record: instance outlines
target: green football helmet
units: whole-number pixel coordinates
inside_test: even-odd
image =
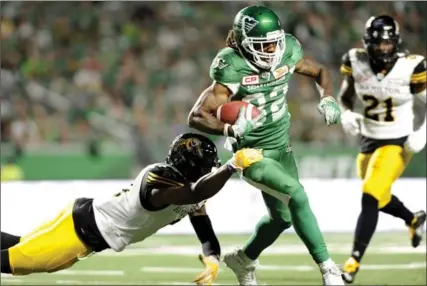
[[[280,61],[285,49],[285,33],[281,27],[280,21],[278,17],[273,11],[266,7],[260,6],[248,6],[240,11],[235,17],[233,25],[233,29],[236,43],[238,48],[246,58],[258,67],[265,70],[269,70],[275,67]],[[275,49],[271,49],[272,43]]]

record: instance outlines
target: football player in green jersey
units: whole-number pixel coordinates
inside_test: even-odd
[[[333,91],[331,75],[325,67],[311,59],[304,57],[302,47],[296,38],[282,30],[278,16],[268,8],[260,6],[250,6],[241,10],[235,17],[233,27],[226,40],[227,47],[219,51],[210,68],[210,76],[214,82],[201,95],[189,115],[189,126],[207,133],[228,136],[227,145],[234,151],[247,147],[262,149],[264,158],[244,171],[242,176],[247,182],[261,190],[269,215],[262,218],[257,225],[253,235],[243,248],[224,255],[224,261],[235,273],[241,285],[256,285],[255,271],[258,258],[262,251],[272,244],[282,232],[293,225],[297,233],[305,244],[314,260],[319,266],[325,285],[344,285],[339,270],[330,257],[316,219],[310,207],[308,198],[299,180],[296,164],[291,150],[289,134],[290,118],[286,98],[289,80],[294,72],[311,77],[316,83],[321,96],[318,109],[325,119],[327,125],[339,123],[340,109],[333,95]],[[239,118],[233,126],[220,121],[213,115],[220,105],[232,100],[242,100],[252,104],[262,111],[261,119],[244,120],[244,110],[240,111]]]

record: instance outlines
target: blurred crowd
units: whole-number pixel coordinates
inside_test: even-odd
[[[279,14],[286,32],[293,34],[301,41],[306,54],[327,65],[333,74],[336,92],[340,84],[339,66],[342,54],[352,47],[360,47],[365,22],[371,15],[390,14],[399,22],[405,47],[413,53],[425,54],[426,28],[423,18],[427,11],[423,2],[173,2],[33,2],[1,1],[1,141],[14,143],[24,149],[49,143],[69,144],[77,142],[114,142],[120,146],[135,147],[141,161],[152,161],[150,149],[164,148],[177,133],[187,130],[186,121],[188,112],[199,95],[211,82],[208,73],[210,64],[219,49],[224,47],[227,33],[238,10],[248,5],[258,3],[269,6]],[[314,142],[340,142],[347,139],[339,126],[327,128],[317,112],[318,95],[311,80],[295,75],[287,95],[292,116],[292,134],[295,141]]]

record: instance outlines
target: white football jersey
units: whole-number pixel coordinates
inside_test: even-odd
[[[407,56],[401,55],[389,73],[385,75],[381,74],[374,74],[368,60],[367,55],[364,57],[360,55],[367,52],[360,49],[353,49],[349,51],[349,57],[351,64],[352,75],[354,79],[354,85],[357,96],[363,104],[363,114],[364,118],[361,122],[361,133],[363,136],[375,139],[387,139],[400,138],[408,135],[413,132],[414,113],[413,108],[413,102],[414,96],[410,90],[410,83],[412,74],[415,68],[425,57],[417,55],[411,55]]]
[[[179,172],[170,165],[162,164],[154,164],[148,166],[142,170],[133,182],[129,189],[124,190],[117,195],[109,198],[94,199],[93,203],[95,220],[101,234],[111,248],[116,251],[122,251],[127,245],[142,241],[155,233],[160,229],[183,218],[188,214],[193,212],[199,209],[203,206],[204,202],[188,205],[170,205],[160,210],[154,211],[146,210],[142,205],[140,199],[141,188],[148,188],[145,181],[155,180],[156,174],[150,172],[157,168],[167,168],[175,172]],[[163,178],[158,180],[165,180]]]

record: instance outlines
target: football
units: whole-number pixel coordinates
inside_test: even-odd
[[[259,116],[261,112],[253,105],[249,103],[242,101],[233,101],[226,103],[218,107],[216,114],[216,117],[223,122],[228,123],[232,125],[234,124],[238,117],[240,107],[244,106],[248,108],[246,109],[245,118],[249,120],[250,120]]]

